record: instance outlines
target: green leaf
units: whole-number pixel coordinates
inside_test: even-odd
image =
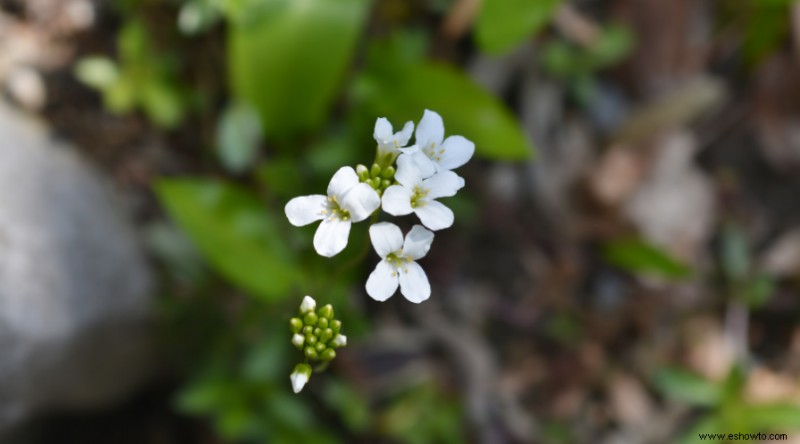
[[[800,406],[789,404],[769,404],[765,405],[753,405],[745,407],[745,411],[749,422],[755,431],[789,431],[800,430]]]
[[[267,0],[262,4],[270,8],[270,14],[264,14],[254,23],[236,23],[230,28],[228,37],[229,49],[228,66],[232,90],[239,99],[252,104],[259,112],[268,135],[284,136],[316,128],[323,123],[342,81],[344,73],[353,54],[358,33],[362,27],[369,0],[307,0],[301,1]]]
[[[217,124],[216,141],[217,154],[225,168],[234,173],[240,173],[248,169],[252,164],[258,151],[258,147],[262,140],[262,131],[260,119],[256,111],[252,107],[239,103],[226,108]]]
[[[295,257],[285,244],[282,235],[262,203],[245,190],[219,182],[187,179],[160,180],[157,186],[158,196],[170,215],[190,237],[200,252],[218,272],[235,284],[257,296],[269,300],[278,300],[291,295],[291,289],[303,277],[294,265]]]
[[[685,433],[684,433],[679,441],[679,444],[696,444],[699,439],[699,434],[718,433],[723,433],[727,429],[725,420],[719,415],[715,413],[710,413],[700,419]]]
[[[447,135],[458,134],[465,136],[476,144],[476,153],[482,157],[498,160],[523,160],[529,158],[534,150],[514,117],[500,101],[471,80],[461,71],[451,66],[430,62],[422,62],[413,64],[395,63],[390,61],[373,60],[368,72],[362,75],[354,92],[357,100],[367,113],[376,116],[387,116],[397,128],[407,120],[419,121],[425,108],[438,112],[444,120]]]
[[[588,64],[595,70],[604,68],[613,65],[629,54],[634,45],[634,36],[628,28],[619,26],[610,26],[603,29],[598,40],[589,47],[587,52]]]
[[[674,368],[666,368],[658,371],[654,378],[654,382],[658,389],[667,396],[686,402],[693,405],[704,406],[711,406],[716,405],[722,400],[722,388],[699,376],[686,370]]]
[[[482,50],[491,53],[501,53],[515,46],[525,39],[535,34],[550,21],[561,1],[557,0],[489,0],[483,1],[476,27],[476,39]]]
[[[688,266],[672,258],[665,252],[639,239],[622,239],[606,244],[603,250],[603,255],[608,262],[627,271],[639,274],[650,274],[672,279],[682,279],[690,275],[691,271]]]

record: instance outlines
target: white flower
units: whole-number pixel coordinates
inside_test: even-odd
[[[374,300],[385,301],[395,293],[399,284],[401,292],[405,298],[414,303],[419,303],[429,298],[431,293],[431,288],[424,270],[415,261],[424,257],[429,250],[434,237],[433,233],[419,225],[415,225],[403,240],[402,233],[396,225],[390,223],[382,222],[371,226],[369,230],[371,240],[374,248],[382,259],[370,275],[366,283],[366,291]]]
[[[424,180],[412,154],[403,154],[397,160],[398,168],[394,178],[400,185],[392,185],[384,191],[382,199],[382,209],[392,215],[399,216],[409,214],[413,212],[418,216],[423,225],[432,230],[437,230],[449,227],[453,224],[454,218],[453,212],[447,207],[434,199],[455,195],[458,190],[464,186],[464,180],[452,171],[442,171]]]
[[[342,347],[347,345],[347,338],[346,336],[341,334],[337,334],[333,339],[332,341],[332,345],[337,348]]]
[[[401,131],[393,134],[393,128],[388,119],[382,117],[376,120],[374,131],[374,138],[378,144],[379,157],[388,154],[400,154],[401,148],[405,148],[412,135],[414,128],[414,124],[410,121],[406,123]]]
[[[362,221],[371,215],[380,205],[380,198],[375,190],[365,183],[361,183],[352,167],[342,167],[333,176],[328,186],[327,196],[315,195],[297,197],[288,202],[285,208],[286,216],[294,226],[304,226],[318,220],[322,220],[316,232],[313,242],[316,252],[322,256],[331,257],[342,251],[347,244],[351,223]]]
[[[471,159],[475,150],[475,144],[464,137],[456,135],[444,138],[444,126],[441,116],[437,113],[426,109],[416,129],[415,136],[415,145],[419,148],[413,155],[423,177],[429,176],[436,172],[452,170],[461,166]]]
[[[303,388],[309,380],[312,371],[311,367],[307,364],[297,364],[294,369],[290,376],[292,386],[294,393],[299,393]]]
[[[296,346],[297,347],[302,347],[305,341],[305,337],[301,334],[297,333],[298,334],[294,334],[291,340],[292,344]]]
[[[303,299],[300,306],[300,312],[303,313],[307,313],[307,312],[315,310],[316,306],[316,301],[311,297],[307,295]]]

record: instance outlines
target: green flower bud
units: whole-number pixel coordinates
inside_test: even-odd
[[[374,163],[371,168],[370,171],[370,175],[372,178],[376,178],[380,175],[381,171],[381,166],[376,163]]]
[[[319,327],[315,327],[313,331],[313,335],[317,337],[318,339],[322,332],[322,329]]]
[[[304,324],[308,326],[315,326],[318,320],[318,316],[315,313],[311,312],[308,312],[304,317]]]
[[[291,318],[290,321],[290,331],[295,334],[299,333],[302,330],[303,326],[303,322],[298,318]]]
[[[340,331],[342,324],[340,320],[334,320],[329,323],[329,326],[333,332],[334,335],[338,334]]]
[[[330,348],[326,348],[320,355],[320,359],[324,360],[325,361],[332,361],[336,356],[336,351]]]
[[[362,182],[367,180],[369,177],[369,171],[367,167],[364,165],[360,164],[356,166],[356,172],[359,178]]]
[[[380,176],[384,179],[392,179],[394,176],[396,171],[394,167],[390,166],[384,169],[383,169]]]
[[[294,334],[291,340],[292,344],[295,345],[296,348],[301,349],[303,346],[305,342],[305,338],[302,334],[297,333],[295,334]]]
[[[329,323],[328,318],[321,317],[318,321],[318,327],[324,329],[328,327]]]
[[[312,334],[313,330],[313,327],[309,326],[305,326],[306,327],[303,327],[302,332],[305,336],[306,335]]]
[[[315,346],[316,351],[319,353],[323,352],[327,347],[326,346],[323,342],[318,342]]]
[[[310,345],[305,347],[304,352],[305,356],[310,359],[318,359],[318,353],[313,346]]]
[[[296,365],[290,377],[291,382],[294,393],[299,393],[306,384],[310,378],[312,370],[309,364],[301,363]]]
[[[385,189],[392,185],[392,181],[387,179],[383,179],[381,182],[381,186],[384,190]]]
[[[311,335],[306,335],[305,337],[307,345],[315,345],[318,341],[318,340],[317,336]]]
[[[326,329],[322,331],[321,335],[318,335],[319,342],[326,343],[333,337],[333,332],[331,328],[326,328]]]
[[[317,313],[320,318],[327,318],[327,320],[333,319],[334,315],[334,312],[333,308],[330,304],[326,304],[326,305],[320,308],[317,312]]]

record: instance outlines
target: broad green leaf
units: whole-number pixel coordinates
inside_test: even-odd
[[[285,244],[280,232],[261,202],[245,190],[218,182],[187,179],[169,179],[160,181],[157,186],[158,196],[170,215],[190,237],[198,249],[215,269],[232,282],[256,296],[269,300],[277,300],[290,296],[293,285],[298,282],[301,276],[297,268],[293,266],[294,256]]]
[[[800,430],[800,406],[791,404],[768,404],[766,405],[753,405],[745,407],[746,416],[748,417],[749,422],[755,431],[781,431]]]
[[[606,244],[603,250],[603,255],[608,262],[627,271],[638,274],[649,274],[674,279],[686,278],[692,272],[688,266],[672,258],[665,252],[639,239],[622,239]]]
[[[229,52],[228,67],[232,90],[239,99],[252,104],[259,112],[268,135],[284,136],[315,128],[322,124],[341,84],[343,76],[355,49],[356,39],[364,21],[370,0],[305,0],[301,1],[267,0],[262,3],[271,13],[260,15],[259,20],[234,23],[229,30]]]
[[[414,64],[389,64],[382,66],[374,66],[360,78],[355,92],[357,101],[369,112],[376,116],[387,116],[397,127],[409,120],[418,122],[426,108],[438,112],[444,120],[446,135],[461,134],[476,143],[476,155],[497,160],[523,160],[529,158],[534,150],[515,118],[500,101],[471,80],[461,71],[449,65],[430,62],[421,62]]]
[[[225,168],[234,173],[241,173],[250,167],[256,155],[262,139],[262,131],[260,119],[256,111],[247,105],[241,104],[234,104],[224,111],[218,123],[216,134],[216,142],[217,154]]]
[[[684,433],[679,441],[679,444],[695,444],[700,441],[699,435],[702,434],[727,433],[726,430],[728,430],[726,421],[719,415],[714,413],[710,413],[700,419],[685,433]],[[708,441],[713,441],[710,437]]]
[[[549,22],[561,0],[484,0],[482,4],[476,27],[476,38],[478,43],[483,50],[490,53],[501,53],[515,46],[525,39],[533,35]]]
[[[717,385],[715,385],[700,376],[685,370],[673,368],[665,368],[657,372],[654,378],[654,382],[661,392],[667,396],[693,405],[708,406],[712,406],[718,404],[722,398],[722,389]]]

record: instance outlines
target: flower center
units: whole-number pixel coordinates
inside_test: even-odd
[[[350,215],[349,211],[341,207],[336,196],[329,196],[328,198],[327,209],[323,210],[323,214],[327,214],[329,219],[333,221],[339,219],[343,221],[347,221],[350,220]]]
[[[437,147],[435,143],[431,143],[431,144],[423,149],[424,153],[432,160],[437,161],[441,161],[441,156],[445,153],[445,149],[441,148],[440,147],[437,151]]]
[[[398,275],[398,271],[401,270],[408,274],[408,268],[404,265],[412,261],[411,257],[407,256],[403,256],[402,250],[398,250],[398,251],[388,254],[385,259],[395,270],[391,273],[394,278]]]
[[[430,190],[429,189],[425,189],[420,186],[415,186],[411,198],[410,204],[412,208],[416,208],[424,206],[426,202],[424,199],[428,194]]]

